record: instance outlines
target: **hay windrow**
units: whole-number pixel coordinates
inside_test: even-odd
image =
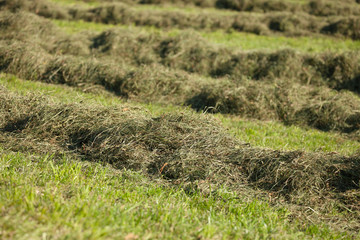
[[[299,151],[285,152],[255,148],[231,138],[217,121],[209,115],[200,115],[185,111],[155,117],[144,113],[144,111],[126,106],[119,106],[115,108],[108,108],[83,104],[62,104],[50,101],[46,98],[33,95],[21,96],[0,88],[0,138],[2,146],[14,150],[25,150],[40,153],[47,151],[58,154],[65,152],[93,161],[107,162],[118,168],[127,168],[141,171],[151,177],[161,177],[173,183],[187,183],[203,181],[210,181],[218,186],[224,184],[234,189],[242,190],[238,186],[247,185],[271,192],[274,196],[283,197],[290,203],[309,204],[325,212],[330,205],[335,204],[344,205],[353,209],[353,216],[357,216],[352,199],[346,197],[350,192],[359,191],[360,160],[359,156],[345,157],[337,154],[307,153]],[[32,141],[18,141],[25,138]],[[351,204],[346,205],[348,199]]]
[[[276,51],[272,53],[256,52],[234,52],[226,48],[220,48],[210,44],[194,32],[186,32],[173,37],[161,37],[149,35],[144,35],[136,36],[131,32],[125,31],[109,30],[100,34],[93,39],[94,43],[92,47],[95,54],[102,56],[125,57],[134,64],[138,64],[158,62],[170,68],[181,69],[191,73],[197,73],[214,77],[225,76],[229,76],[235,79],[245,77],[257,80],[279,78],[288,78],[298,82],[309,84],[319,85],[323,84],[336,89],[347,89],[357,92],[356,79],[360,73],[358,56],[354,53],[345,53],[302,54],[288,49]]]
[[[360,15],[360,9],[354,1],[342,1],[342,4],[337,4],[336,1],[318,0],[317,1],[313,0],[303,4],[290,1],[268,0],[251,0],[253,1],[245,0],[170,0],[138,0],[134,1],[124,0],[104,0],[107,2],[120,2],[128,4],[151,4],[167,6],[174,6],[173,5],[182,7],[185,6],[209,8],[227,9],[241,12],[241,11],[262,13],[283,11],[284,12],[305,12],[312,15],[319,16],[335,16]]]
[[[246,13],[240,13],[232,15],[216,15],[208,13],[203,13],[191,14],[178,11],[172,12],[153,10],[139,10],[132,6],[124,3],[117,3],[105,4],[91,8],[86,8],[79,6],[66,7],[58,5],[42,0],[38,0],[34,3],[27,0],[17,0],[15,1],[7,1],[2,5],[2,9],[14,11],[24,10],[32,12],[44,17],[50,18],[72,20],[81,20],[95,22],[101,22],[107,24],[134,24],[138,26],[154,26],[160,28],[177,28],[184,29],[188,28],[199,29],[214,29],[233,30],[260,34],[281,33],[287,36],[309,35],[315,35],[323,33],[338,36],[352,37],[354,39],[358,39],[358,35],[349,33],[351,30],[344,26],[334,32],[325,29],[332,29],[333,24],[336,24],[339,20],[338,16],[322,17],[316,17],[303,12],[298,13],[294,12],[265,13],[261,15],[257,15]],[[347,14],[341,18],[345,21],[348,19]]]

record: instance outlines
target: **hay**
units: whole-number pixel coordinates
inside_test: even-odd
[[[141,15],[137,9],[126,3],[109,3],[90,8],[86,8],[79,6],[65,7],[48,2],[44,0],[37,0],[34,8],[30,7],[29,0],[17,0],[15,5],[12,1],[6,1],[2,8],[14,11],[22,10],[32,12],[44,17],[51,18],[71,20],[80,20],[105,23],[108,24],[134,24],[140,26],[154,26],[160,28],[176,28],[185,29],[189,28],[196,29],[217,29],[243,31],[258,34],[269,34],[273,32],[281,33],[287,36],[291,36],[306,35],[310,36],[322,33],[331,34],[335,36],[342,36],[351,37],[350,30],[333,32],[326,30],[329,25],[339,20],[336,16],[331,16],[327,18],[317,17],[301,12],[282,11],[275,14],[271,12],[260,15],[242,13],[231,15],[216,15],[203,12],[201,13],[185,13],[180,11],[170,12],[155,10],[141,10]],[[270,8],[275,5],[267,3],[263,6]],[[283,4],[279,2],[280,9]]]
[[[3,36],[4,40],[0,41],[0,71],[15,74],[22,78],[79,87],[86,85],[100,86],[124,98],[144,102],[170,103],[180,105],[186,104],[200,111],[230,113],[245,117],[266,120],[273,119],[282,121],[287,124],[294,124],[302,126],[309,126],[323,130],[334,130],[344,132],[353,132],[359,129],[359,98],[347,93],[336,94],[322,86],[326,85],[337,90],[348,89],[355,92],[359,92],[358,75],[358,56],[351,54],[304,55],[288,50],[284,50],[271,53],[254,52],[246,53],[232,53],[229,49],[215,47],[191,31],[172,37],[164,37],[154,34],[139,34],[126,30],[109,30],[94,36],[85,34],[81,43],[72,41],[74,36],[68,36],[50,25],[43,27],[48,21],[27,13],[18,13],[14,16],[5,12],[0,22],[4,23]],[[27,17],[34,17],[36,26],[31,23],[25,24],[23,36],[14,34],[18,31],[19,21]],[[51,44],[47,34],[55,32],[60,37]],[[216,78],[201,77],[193,73],[208,75]],[[74,56],[64,54],[70,51]]]
[[[22,11],[26,11],[33,12],[41,16],[47,17],[48,18],[63,19],[67,19],[71,16],[68,15],[68,10],[53,3],[48,1],[42,0],[2,0],[2,4],[0,4],[0,10],[8,10],[12,12]]]
[[[39,45],[50,53],[79,55],[86,56],[90,55],[90,49],[92,34],[86,32],[82,32],[78,34],[70,35],[66,34],[63,30],[56,26],[49,20],[30,13],[21,11],[14,13],[7,11],[2,11],[0,14],[0,26],[2,26],[0,30],[0,40],[13,40],[24,42],[28,45],[31,44],[35,46],[35,48]]]
[[[233,189],[242,191],[244,184],[271,192],[276,196],[285,196],[288,202],[298,204],[311,204],[325,211],[328,206],[335,202],[342,203],[344,196],[350,192],[359,190],[360,160],[359,156],[345,157],[337,154],[307,153],[298,151],[292,152],[285,152],[254,148],[240,142],[229,136],[216,120],[209,115],[199,115],[187,111],[168,114],[157,117],[145,114],[143,110],[132,108],[126,105],[112,108],[82,104],[61,104],[50,101],[43,97],[32,95],[23,97],[0,88],[0,140],[2,145],[16,151],[20,149],[40,153],[51,150],[50,154],[65,152],[92,161],[108,162],[117,168],[128,168],[141,171],[150,177],[161,177],[173,183],[183,182],[184,184],[206,180],[218,186],[224,184]],[[19,141],[19,139],[29,139],[30,141]]]
[[[296,82],[318,85],[326,85],[332,88],[338,89],[346,89],[357,92],[358,88],[355,81],[359,75],[360,71],[358,67],[359,58],[355,54],[349,53],[345,53],[339,54],[335,53],[315,54],[301,54],[291,50],[280,50],[272,53],[256,52],[233,52],[229,49],[225,48],[220,48],[209,43],[196,33],[192,31],[186,31],[173,37],[163,37],[153,34],[136,34],[132,31],[124,30],[120,31],[116,30],[109,30],[100,34],[94,38],[92,47],[93,53],[99,56],[111,56],[121,61],[125,60],[130,63],[139,65],[144,64],[160,63],[171,68],[184,70],[191,73],[197,73],[214,77],[224,76],[228,76],[235,79],[240,79],[245,77],[258,80],[267,80],[277,78],[288,78]]]
[[[134,1],[124,0],[119,1],[128,4],[153,4],[166,6],[170,4],[178,6],[185,6],[212,7],[223,9],[228,9],[236,11],[259,12],[263,13],[272,12],[302,12],[316,16],[339,16],[360,15],[360,8],[352,0],[348,1],[342,1],[342,4],[337,4],[333,1],[319,0],[314,0],[310,1],[305,4],[301,4],[293,2],[289,2],[269,0],[251,0],[253,1],[245,0],[173,0],[169,1],[161,0],[138,0]],[[116,0],[106,0],[106,2],[116,2]]]
[[[214,112],[230,113],[245,117],[265,120],[272,119],[280,120],[286,123],[313,127],[323,130],[335,130],[343,132],[349,132],[359,129],[359,110],[360,103],[357,97],[347,93],[338,94],[335,98],[335,93],[324,87],[304,86],[291,82],[283,74],[283,79],[273,79],[271,84],[264,81],[259,82],[239,78],[235,82],[225,78],[221,79],[206,78],[176,70],[170,71],[165,67],[154,64],[134,68],[124,63],[110,61],[109,59],[96,59],[73,56],[52,56],[40,48],[34,51],[33,45],[25,45],[16,41],[9,45],[7,42],[0,43],[0,71],[15,74],[19,77],[53,83],[66,84],[70,86],[80,86],[84,84],[100,85],[120,96],[142,102],[170,103],[180,105],[187,104],[198,110],[210,109]],[[273,63],[265,70],[281,74],[288,72]],[[287,57],[279,58],[285,62],[282,66],[286,66]],[[277,57],[275,62],[280,61]]]
[[[357,6],[353,4],[346,3],[340,4],[338,4],[334,2],[322,1],[324,0],[316,1],[314,0],[309,2],[305,7],[304,5],[304,10],[308,12],[310,14],[318,16],[340,16],[359,15],[360,13],[360,8]]]
[[[326,34],[342,36],[349,37],[355,40],[359,40],[360,38],[360,19],[357,17],[345,17],[339,20],[335,21],[334,21],[327,25],[322,28],[321,32]]]
[[[25,41],[30,44],[38,44],[50,53],[79,55],[84,56],[110,56],[120,62],[136,65],[159,63],[171,68],[184,70],[193,73],[198,73],[214,77],[229,76],[235,79],[246,77],[258,80],[278,78],[289,78],[299,82],[318,85],[323,84],[336,89],[347,89],[358,93],[358,86],[356,81],[360,72],[358,68],[359,56],[347,53],[339,54],[332,53],[317,55],[300,54],[290,50],[282,50],[271,53],[255,52],[244,53],[240,52],[234,52],[226,48],[220,48],[209,43],[193,31],[186,31],[173,37],[161,36],[157,34],[145,33],[138,33],[131,30],[108,30],[96,35],[87,33],[81,33],[69,36],[53,25],[47,20],[28,13],[18,13],[14,15],[5,11],[0,16],[0,22],[3,26],[0,39]]]
[[[148,34],[136,33],[132,31],[126,30],[115,30],[111,30],[105,31],[92,38],[90,47],[97,56],[107,55],[111,55],[115,57],[125,61],[130,64],[134,64],[138,65],[156,63],[154,62],[159,62],[159,57],[151,50],[151,45],[159,41],[159,36],[155,34]]]

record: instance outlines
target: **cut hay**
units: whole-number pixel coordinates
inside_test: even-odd
[[[82,104],[61,104],[33,95],[23,97],[0,88],[0,143],[5,147],[15,151],[24,150],[39,153],[43,152],[59,154],[63,152],[76,155],[90,161],[107,162],[117,168],[126,168],[141,171],[150,177],[160,177],[175,184],[208,181],[216,186],[225,185],[235,190],[241,191],[245,185],[271,192],[274,196],[283,197],[290,203],[302,204],[306,203],[325,213],[331,204],[346,204],[345,198],[350,192],[359,191],[360,161],[359,156],[345,157],[337,154],[307,153],[299,151],[291,152],[284,152],[255,148],[240,142],[229,136],[216,120],[209,115],[199,115],[187,111],[161,115],[157,117],[145,114],[143,110],[130,107],[125,105],[112,108]],[[358,210],[349,205],[354,211]]]
[[[345,92],[337,94],[324,87],[318,87],[302,85],[292,82],[287,79],[274,79],[271,83],[241,79],[234,81],[224,78],[220,79],[206,78],[180,71],[170,71],[166,68],[155,64],[142,66],[137,68],[116,62],[72,56],[53,56],[41,49],[34,51],[32,45],[27,46],[15,41],[10,45],[6,42],[0,42],[0,71],[11,73],[23,78],[53,83],[65,84],[71,86],[80,86],[84,84],[100,85],[122,97],[142,102],[155,102],[164,104],[169,103],[180,105],[189,105],[198,110],[211,109],[210,112],[230,113],[245,117],[266,120],[280,120],[286,123],[313,127],[323,130],[334,130],[344,132],[351,132],[360,129],[360,101],[358,97]],[[282,71],[277,67],[272,70]]]
[[[353,53],[345,53],[303,54],[290,50],[285,49],[270,53],[265,53],[260,51],[246,52],[234,52],[226,48],[220,48],[209,43],[196,33],[192,31],[182,33],[172,37],[162,37],[157,35],[147,34],[134,34],[134,32],[126,30],[107,30],[94,38],[92,48],[94,54],[101,56],[111,56],[120,60],[126,59],[130,63],[139,65],[144,64],[159,63],[171,68],[184,70],[191,73],[196,73],[213,77],[218,77],[227,76],[233,79],[241,79],[245,77],[256,80],[271,80],[275,78],[286,78],[295,82],[299,82],[304,84],[325,85],[335,89],[347,89],[358,93],[358,88],[356,80],[360,74],[359,63],[359,57]]]
[[[318,17],[302,12],[293,12],[289,11],[279,12],[275,14],[272,12],[261,14],[262,15],[243,12],[226,15],[216,15],[204,12],[198,13],[189,13],[178,11],[164,11],[153,9],[140,10],[130,4],[122,3],[109,3],[90,8],[79,6],[66,7],[49,2],[45,0],[37,0],[35,5],[31,0],[16,0],[15,2],[7,1],[1,6],[1,9],[15,11],[23,10],[32,12],[44,17],[49,18],[69,20],[81,20],[93,22],[99,22],[107,24],[133,24],[139,26],[152,26],[164,29],[166,28],[193,29],[212,29],[232,30],[255,33],[256,34],[271,34],[271,32],[281,33],[287,36],[300,36],[298,35],[316,36],[320,33],[331,34],[335,36],[342,36],[356,38],[353,34],[349,34],[350,30],[332,31],[327,30],[338,20],[338,16]]]

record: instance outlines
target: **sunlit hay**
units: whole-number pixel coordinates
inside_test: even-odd
[[[359,98],[348,93],[344,93],[333,97],[335,93],[324,87],[318,87],[302,85],[286,78],[276,79],[269,83],[265,81],[237,80],[206,78],[176,70],[172,70],[155,64],[134,68],[126,64],[103,59],[100,60],[74,56],[54,56],[47,53],[43,50],[33,51],[32,45],[24,46],[16,41],[10,45],[4,42],[0,47],[1,51],[0,62],[1,70],[24,78],[54,83],[66,84],[72,86],[78,86],[85,83],[103,86],[108,90],[120,96],[138,101],[146,102],[171,103],[179,105],[186,104],[198,110],[206,110],[214,112],[230,113],[246,117],[266,120],[273,119],[280,120],[288,124],[294,124],[314,127],[323,130],[335,130],[345,132],[353,131],[359,129]],[[282,70],[276,66],[272,71]],[[353,105],[345,104],[347,101]]]
[[[105,31],[92,38],[92,42],[90,46],[94,53],[101,56],[104,55],[111,55],[117,58],[123,59],[129,63],[138,65],[155,63],[160,61],[158,56],[154,52],[152,49],[153,44],[160,41],[160,36],[153,34],[145,34],[139,33],[129,30],[118,30],[115,29],[111,30]]]
[[[165,114],[157,117],[146,114],[144,110],[126,105],[110,108],[83,103],[69,104],[60,104],[34,94],[29,96],[20,96],[1,88],[0,93],[0,138],[3,147],[17,151],[20,149],[40,153],[44,150],[59,154],[63,152],[81,157],[89,161],[106,162],[120,169],[125,168],[141,171],[150,177],[160,177],[176,184],[207,181],[218,186],[225,185],[235,190],[242,191],[245,185],[268,191],[275,197],[285,197],[286,201],[297,204],[308,204],[325,212],[332,211],[334,202],[344,204],[351,209],[354,203],[354,198],[346,197],[350,192],[359,191],[358,178],[360,174],[359,156],[345,157],[337,154],[309,153],[300,151],[286,152],[254,148],[231,137],[211,115],[201,115],[186,111]],[[19,139],[33,139],[28,142]],[[43,147],[46,142],[49,143],[45,149]]]
[[[8,11],[4,11],[0,13],[0,25],[2,26],[0,30],[0,40],[12,40],[22,41],[28,44],[33,44],[35,48],[39,45],[51,53],[79,55],[90,55],[91,34],[83,32],[79,34],[70,35],[65,33],[63,30],[56,26],[49,20],[30,13],[21,11],[16,13],[12,13]]]
[[[68,9],[63,7],[61,7],[49,1],[43,0],[3,0],[3,2],[0,7],[1,10],[8,10],[14,12],[21,11],[28,11],[33,12],[41,16],[43,16],[49,18],[63,19],[67,19],[70,17],[68,13]]]
[[[358,17],[343,17],[343,18],[339,20],[333,21],[329,24],[325,26],[321,29],[322,33],[329,34],[329,35],[342,36],[349,37],[355,40],[359,40],[360,38],[360,18]]]

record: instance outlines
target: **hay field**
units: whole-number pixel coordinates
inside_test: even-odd
[[[354,0],[348,0],[340,4],[333,0],[311,1],[245,0],[1,0],[0,8],[0,239],[360,239],[360,4]]]

